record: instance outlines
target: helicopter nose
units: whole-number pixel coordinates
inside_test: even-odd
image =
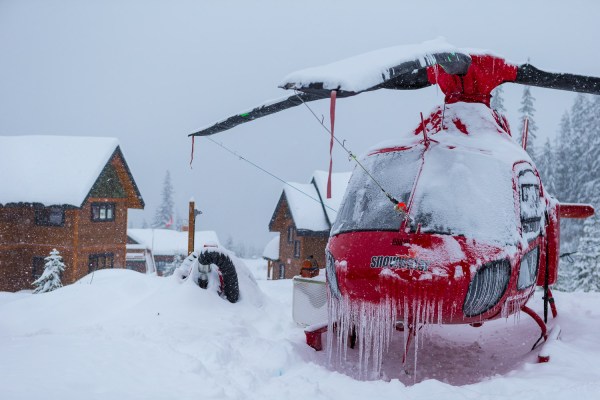
[[[327,277],[332,295],[338,299],[375,304],[394,302],[398,311],[405,304],[424,302],[435,308],[441,323],[464,323],[471,318],[476,318],[496,304],[504,292],[510,273],[509,262],[482,264],[481,255],[495,259],[497,250],[493,247],[475,248],[463,238],[437,235],[418,235],[398,241],[397,235],[366,232],[350,237],[338,236],[330,239],[327,267]],[[364,241],[371,242],[371,246],[359,246]]]

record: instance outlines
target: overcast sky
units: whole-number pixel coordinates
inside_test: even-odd
[[[267,226],[282,189],[281,183],[244,163],[203,138],[197,141],[193,169],[189,168],[191,141],[186,135],[217,120],[286,94],[276,86],[287,73],[380,48],[425,41],[441,36],[457,47],[489,49],[519,64],[528,58],[540,69],[600,76],[600,2],[592,1],[352,1],[299,0],[255,1],[244,0],[198,1],[54,1],[0,0],[0,135],[68,135],[117,137],[144,199],[147,210],[130,212],[133,223],[150,222],[158,205],[165,171],[171,170],[178,212],[185,216],[189,198],[193,196],[204,214],[197,219],[201,229],[216,230],[223,243],[229,234],[236,240],[263,247],[272,235]],[[313,170],[328,168],[328,137],[307,110],[299,107],[212,137],[287,181],[308,182]],[[421,111],[427,113],[444,98],[436,87],[417,91],[381,91],[338,101],[336,131],[358,155],[378,142],[415,127]],[[533,87],[540,140],[554,136],[562,113],[572,105],[574,94]],[[515,132],[522,86],[505,84],[505,105]],[[338,149],[334,155],[334,171],[349,171],[354,167]],[[318,113],[328,115],[328,101],[313,103]]]

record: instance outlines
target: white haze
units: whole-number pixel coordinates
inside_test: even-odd
[[[133,223],[150,222],[159,203],[165,170],[170,169],[179,213],[185,218],[188,199],[193,196],[204,213],[199,219],[200,229],[216,230],[223,241],[228,235],[260,247],[272,236],[266,228],[282,189],[281,183],[227,153],[206,139],[197,139],[193,169],[189,168],[191,140],[186,135],[212,122],[284,94],[276,85],[287,73],[380,48],[420,42],[442,36],[456,47],[487,48],[517,63],[530,59],[538,68],[600,76],[597,51],[599,2],[569,1],[440,2],[356,1],[83,1],[0,1],[0,135],[49,135],[117,136],[146,204],[146,210],[131,212]],[[328,137],[307,110],[299,107],[213,137],[287,181],[307,182],[314,170],[328,167]],[[416,126],[421,111],[425,113],[444,100],[436,87],[418,91],[373,93],[338,101],[336,132],[355,153]],[[555,135],[561,115],[572,104],[573,93],[533,88],[540,140]],[[508,83],[505,87],[505,103],[514,132],[518,126],[517,115],[522,87]],[[334,171],[349,171],[352,167],[343,153],[335,149]],[[329,113],[326,100],[313,104],[318,115]]]

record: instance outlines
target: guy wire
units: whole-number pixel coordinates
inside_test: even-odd
[[[309,194],[294,186],[285,181],[272,173],[249,160],[235,151],[228,148],[224,145],[212,139],[208,136],[205,136],[206,139],[210,141],[219,146],[231,154],[248,163],[258,169],[267,174],[286,185],[301,193],[332,211],[336,212],[338,211],[329,206],[324,204],[319,200],[315,198]]]
[[[369,177],[381,190],[390,201],[395,205],[396,205],[400,202],[390,195],[375,178],[371,174],[362,164],[352,152],[352,151],[347,148],[335,135],[331,135],[330,129],[320,120],[316,114],[304,100],[299,96],[297,91],[294,92],[298,98],[307,108],[319,123],[334,139],[348,154],[349,158],[353,159],[363,170]]]

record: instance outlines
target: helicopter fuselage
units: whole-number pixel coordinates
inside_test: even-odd
[[[520,310],[533,294],[536,284],[555,283],[558,260],[558,203],[545,193],[535,166],[525,151],[511,137],[506,122],[484,104],[459,102],[438,108],[414,132],[398,141],[376,147],[362,159],[366,171],[356,167],[341,207],[328,244],[328,279],[332,297],[355,307],[361,304],[386,304],[394,311],[396,319],[423,323],[472,324],[513,314]],[[398,212],[379,189],[378,185],[409,206]],[[423,139],[423,128],[430,139],[428,144]]]

